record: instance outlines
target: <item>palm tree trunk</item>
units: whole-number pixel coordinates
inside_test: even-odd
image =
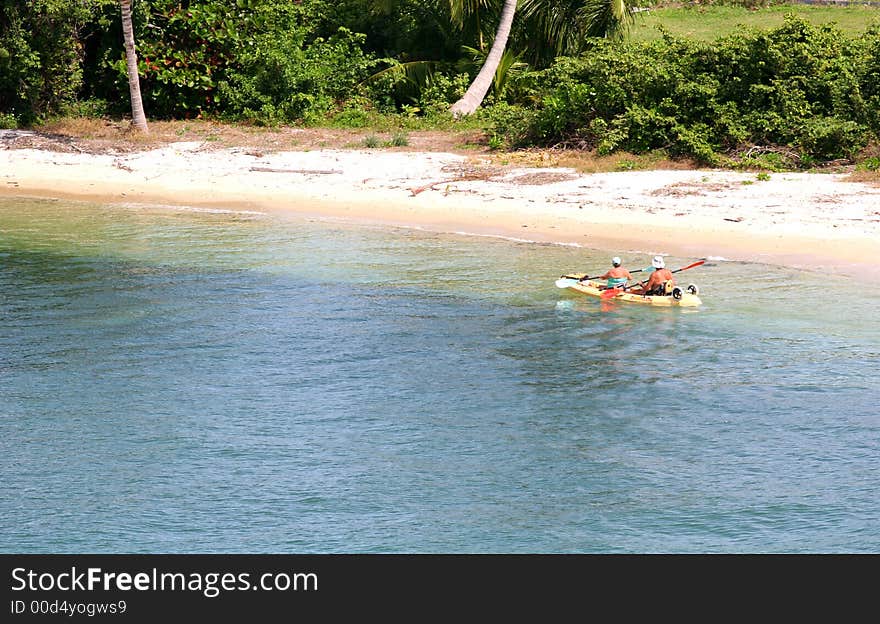
[[[511,28],[518,0],[505,0],[495,38],[482,68],[462,98],[452,105],[451,110],[454,116],[459,117],[471,114],[479,107],[492,84],[496,72],[504,52]]]
[[[137,60],[131,15],[131,0],[120,0],[121,5],[122,23],[126,56],[128,77],[130,92],[132,112],[132,123],[134,128],[146,134],[148,129],[141,96],[137,64]]]

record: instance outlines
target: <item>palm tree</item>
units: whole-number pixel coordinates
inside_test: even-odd
[[[532,45],[525,44],[527,48],[534,48],[526,60],[547,66],[558,54],[578,54],[586,37],[622,38],[633,21],[635,0],[520,0],[523,18],[529,24],[527,36]],[[481,103],[492,83],[503,57],[518,2],[514,0],[505,0],[495,38],[481,70],[463,97],[451,107],[451,112],[457,117],[473,113]],[[452,5],[467,5],[469,0],[449,0]],[[470,0],[479,4],[485,0]]]
[[[477,76],[471,84],[462,98],[453,104],[450,110],[456,117],[470,115],[480,106],[487,92],[493,83],[496,72],[503,56],[512,25],[518,0],[505,0],[495,37],[485,62]]]
[[[131,0],[120,0],[123,32],[132,110],[132,123],[134,128],[146,134],[149,132],[143,106],[140,88],[137,61],[131,14]]]

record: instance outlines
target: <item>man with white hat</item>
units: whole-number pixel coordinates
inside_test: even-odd
[[[621,266],[622,263],[620,257],[614,257],[612,260],[612,268],[596,279],[607,279],[607,288],[614,288],[625,284],[632,279],[630,272]]]
[[[675,284],[675,280],[671,272],[665,266],[665,262],[662,256],[657,255],[652,259],[652,266],[655,270],[651,274],[645,285],[644,289],[630,291],[636,294],[653,295],[670,295]]]

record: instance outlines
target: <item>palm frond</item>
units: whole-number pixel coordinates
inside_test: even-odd
[[[492,0],[445,0],[448,6],[449,13],[454,22],[461,26],[466,21],[473,16],[478,16],[482,13],[493,12],[497,3]]]
[[[395,61],[392,65],[369,76],[359,83],[361,85],[367,85],[376,82],[382,78],[390,76],[400,78],[416,87],[421,88],[430,84],[435,70],[436,62],[432,61],[415,61],[400,63]]]
[[[531,34],[536,35],[557,54],[566,53],[577,47],[577,42],[582,36],[586,26],[579,17],[584,4],[583,0],[523,0],[520,11],[523,20],[529,23]]]
[[[581,10],[582,18],[587,25],[586,32],[587,36],[596,37],[603,37],[611,39],[619,39],[623,38],[634,21],[634,2],[630,0],[589,0]]]

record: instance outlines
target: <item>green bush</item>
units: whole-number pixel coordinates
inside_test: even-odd
[[[467,74],[460,73],[456,74],[448,74],[441,71],[432,73],[427,83],[419,94],[418,104],[427,115],[443,114],[449,109],[450,105],[463,96],[469,86],[470,80]]]
[[[857,168],[858,170],[869,171],[880,171],[880,157],[869,157],[858,163]]]
[[[0,129],[14,129],[18,128],[18,122],[16,118],[13,114],[7,113],[0,113]]]
[[[824,117],[806,120],[797,138],[797,142],[806,154],[821,155],[826,158],[833,159],[851,159],[862,148],[868,143],[869,133],[865,127],[855,122]]]
[[[390,142],[391,146],[400,147],[409,146],[409,138],[407,134],[403,132],[399,132],[392,134]]]
[[[15,119],[17,125],[28,125],[54,114],[76,99],[83,82],[81,61],[83,53],[81,34],[84,26],[109,0],[33,0],[28,2],[10,1],[0,3],[0,113]]]
[[[340,108],[338,104],[356,92],[356,85],[371,72],[376,62],[363,50],[364,36],[340,27],[326,36],[315,36],[316,24],[309,21],[318,3],[269,0],[237,0],[233,2],[210,0],[182,4],[177,0],[146,0],[134,4],[134,20],[142,95],[146,112],[152,118],[184,118],[208,115],[232,121],[243,120],[265,125],[315,121]],[[94,38],[101,41],[100,49],[91,53],[87,70],[95,82],[87,96],[128,103],[128,81],[120,34],[110,38],[116,22],[106,24],[104,33]]]
[[[102,118],[107,115],[110,109],[108,102],[101,99],[93,98],[93,99],[71,102],[63,106],[59,112],[62,116],[94,119]]]
[[[616,45],[604,40],[592,41],[588,51],[578,58],[560,58],[550,69],[517,79],[517,91],[537,97],[534,104],[507,108],[495,107],[493,131],[513,146],[565,144],[597,149],[601,155],[620,150],[639,153],[660,149],[709,164],[738,158],[752,146],[785,147],[776,154],[788,154],[775,166],[811,166],[817,162],[852,157],[878,133],[880,94],[880,36],[876,28],[857,40],[846,39],[833,25],[815,26],[789,15],[781,27],[766,32],[743,29],[709,44],[666,36],[659,40]]]
[[[357,98],[353,98],[347,102],[341,111],[332,116],[330,120],[333,126],[345,128],[364,128],[370,126],[373,117],[367,109],[370,105],[369,101],[365,101]]]
[[[236,67],[228,72],[229,78],[218,85],[218,95],[224,101],[223,110],[225,116],[234,119],[244,111],[261,111],[271,109],[279,120],[289,123],[300,120],[310,123],[332,112],[336,102],[352,95],[359,80],[365,76],[372,64],[358,46],[362,38],[342,29],[336,36],[327,40],[319,39],[306,46],[293,35],[283,44],[274,39],[242,54]]]
[[[493,137],[492,141],[497,149],[504,145],[512,147],[520,147],[537,142],[532,135],[533,120],[538,112],[516,105],[512,105],[501,102],[483,110],[479,113],[485,121],[489,132]]]

